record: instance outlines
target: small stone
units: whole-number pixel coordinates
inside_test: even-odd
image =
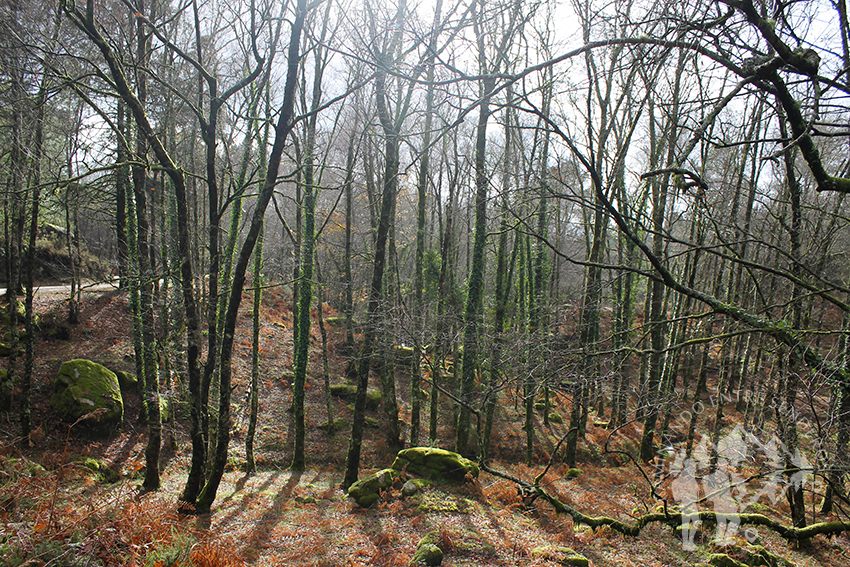
[[[429,481],[422,479],[410,479],[402,485],[401,493],[403,497],[407,498],[415,495],[431,483]]]

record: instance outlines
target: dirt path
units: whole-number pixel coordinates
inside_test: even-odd
[[[117,278],[110,282],[82,282],[81,291],[87,291],[98,292],[114,290],[118,288],[118,280]],[[71,289],[70,284],[62,284],[58,285],[44,285],[35,287],[35,294],[52,293],[70,293]],[[5,295],[8,288],[0,288],[0,296]]]

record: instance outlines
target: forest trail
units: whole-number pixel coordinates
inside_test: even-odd
[[[80,287],[80,291],[91,292],[101,292],[118,290],[118,278],[114,278],[111,282],[83,282]],[[40,294],[57,293],[70,293],[71,289],[71,284],[61,284],[57,285],[41,285],[33,287],[36,295]],[[8,289],[4,287],[0,289],[0,296],[5,296]]]

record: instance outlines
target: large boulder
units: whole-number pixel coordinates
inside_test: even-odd
[[[427,447],[412,447],[399,452],[392,466],[393,469],[436,480],[464,481],[468,475],[474,478],[478,477],[480,470],[477,464],[456,453],[443,449]]]
[[[54,384],[54,393],[49,402],[63,419],[71,423],[76,423],[80,418],[97,410],[102,410],[92,417],[85,419],[82,423],[93,430],[104,433],[114,430],[122,423],[124,410],[122,394],[116,374],[100,364],[84,359],[75,359],[62,364]]]

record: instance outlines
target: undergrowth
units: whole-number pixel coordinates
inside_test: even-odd
[[[213,540],[207,532],[193,527],[178,517],[174,500],[155,493],[139,497],[135,488],[127,480],[110,484],[81,463],[67,463],[49,471],[31,460],[1,455],[0,463],[0,567],[14,567],[25,565],[97,566],[192,567],[228,567],[239,565],[224,543]]]

